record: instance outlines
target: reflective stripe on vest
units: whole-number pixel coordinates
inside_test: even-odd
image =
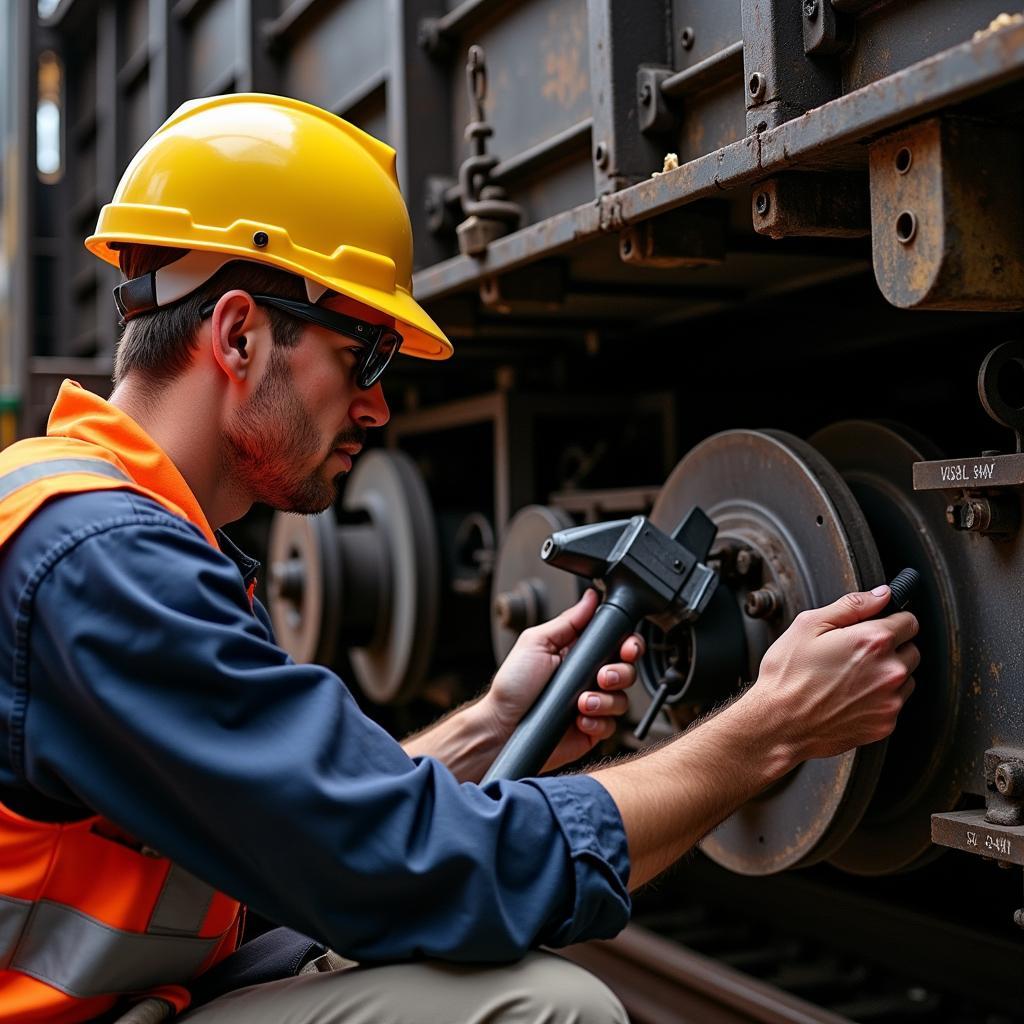
[[[100,475],[129,482],[131,478],[112,464],[102,459],[77,458],[73,459],[56,459],[27,464],[0,477],[0,501],[23,486],[46,478],[73,473],[82,473]]]
[[[73,997],[86,998],[115,993],[140,991],[170,982],[186,981],[195,975],[223,937],[199,938],[196,934],[202,924],[214,890],[173,864],[148,932],[140,933],[117,929],[68,906],[43,899],[36,902],[0,895],[0,968],[25,973]],[[186,928],[176,928],[169,922],[189,922]]]

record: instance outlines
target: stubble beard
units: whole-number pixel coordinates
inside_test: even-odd
[[[284,351],[274,346],[266,373],[249,399],[237,412],[225,432],[227,471],[258,501],[276,510],[304,514],[315,514],[333,506],[343,474],[327,477],[324,468],[335,446],[363,440],[366,432],[355,426],[334,439],[331,450],[320,460],[312,474],[301,469],[322,452],[319,430],[294,387]]]

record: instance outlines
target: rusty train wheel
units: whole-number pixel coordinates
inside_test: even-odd
[[[723,567],[722,580],[745,610],[741,622],[749,658],[748,679],[754,679],[762,654],[801,610],[826,604],[847,592],[881,580],[882,566],[863,515],[843,480],[818,452],[796,437],[781,432],[734,430],[710,437],[685,456],[667,480],[652,511],[652,521],[670,531],[693,505],[700,505],[719,527],[716,551]],[[847,839],[864,813],[880,773],[883,751],[877,745],[831,758],[809,761],[726,820],[702,842],[704,853],[726,868],[743,874],[767,874],[820,861],[835,852]]]
[[[494,572],[491,595],[491,615],[492,643],[496,662],[500,664],[505,659],[522,630],[546,620],[574,604],[583,592],[583,583],[579,578],[560,569],[553,568],[541,560],[540,553],[543,543],[553,532],[573,526],[573,520],[566,512],[549,506],[531,505],[522,509],[510,520],[500,546]]]
[[[402,703],[420,689],[432,656],[440,591],[437,531],[427,490],[411,458],[399,451],[373,451],[362,457],[349,477],[342,497],[340,521],[330,509],[312,518],[276,513],[270,537],[269,608],[280,643],[298,661],[315,661],[335,668],[339,651],[345,650],[357,684],[370,699],[381,704]]]
[[[338,583],[337,523],[332,508],[316,515],[306,516],[278,513],[274,514],[269,535],[267,565],[268,608],[278,643],[298,662],[313,662],[330,666],[335,664],[336,643],[340,627],[340,589]]]
[[[857,829],[829,860],[836,866],[857,874],[878,875],[907,870],[930,860],[940,850],[930,842],[930,813],[955,806],[960,792],[949,763],[954,740],[962,675],[955,594],[950,582],[958,578],[958,536],[946,526],[942,493],[912,491],[912,463],[943,458],[933,445],[901,425],[850,421],[829,426],[809,440],[840,472],[865,514],[889,577],[905,566],[914,566],[922,575],[922,586],[912,605],[923,627],[916,641],[923,655],[915,692],[905,707],[889,744],[876,793]]]

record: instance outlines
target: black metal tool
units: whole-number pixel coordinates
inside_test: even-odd
[[[681,622],[694,620],[704,611],[717,585],[717,574],[704,564],[718,528],[700,509],[694,508],[671,537],[642,517],[568,529],[552,534],[544,544],[540,556],[546,563],[605,584],[606,596],[571,651],[497,757],[482,782],[527,777],[539,771],[574,718],[579,695],[591,686],[597,670],[613,656],[624,638],[646,617],[666,631]]]

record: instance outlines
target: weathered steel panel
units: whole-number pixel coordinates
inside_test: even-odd
[[[464,69],[468,47],[472,42],[484,47],[488,71],[488,91],[484,106],[487,119],[494,129],[489,149],[504,160],[539,144],[591,116],[592,108],[586,0],[527,0],[521,3],[503,4],[462,43],[451,65],[455,83],[452,96],[452,122],[457,128],[470,121]],[[457,168],[467,154],[461,131],[456,132],[451,164]]]
[[[319,5],[290,42],[282,63],[282,91],[340,113],[347,100],[360,100],[379,83],[382,75],[386,75],[390,64],[388,43],[389,21],[383,15],[387,8],[377,0],[338,0]]]
[[[208,4],[202,5],[186,27],[187,57],[186,89],[189,96],[201,96],[220,91],[232,91],[237,71],[239,54],[238,5],[242,0],[211,0]]]
[[[913,2],[891,2],[876,6],[857,18],[851,49],[841,57],[843,92],[851,92],[943,50],[969,40],[976,31],[985,29],[994,18],[1008,7],[1005,0],[976,0],[951,4],[938,0],[913,0]]]

